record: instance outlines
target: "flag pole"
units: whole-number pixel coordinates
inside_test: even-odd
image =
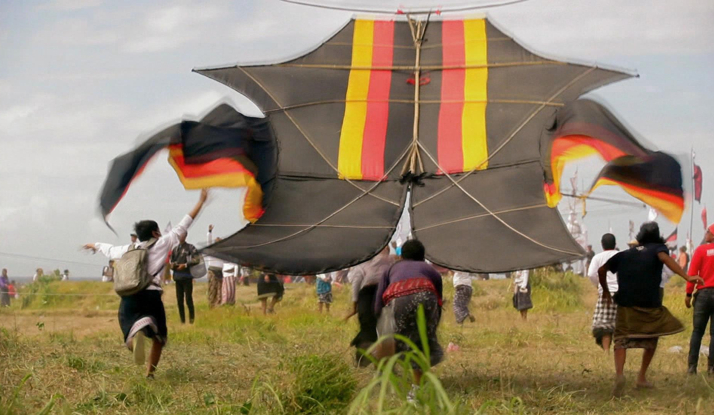
[[[694,201],[695,192],[694,173],[694,157],[693,145],[690,150],[691,180],[691,190],[690,195],[691,193],[690,204],[690,216],[689,237],[689,244],[693,245],[693,223]],[[689,246],[688,249],[692,249]]]

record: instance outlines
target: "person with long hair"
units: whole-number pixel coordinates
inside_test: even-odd
[[[609,303],[612,299],[607,278],[608,271],[617,274],[618,290],[613,299],[617,305],[616,320],[614,335],[614,355],[616,374],[613,395],[620,398],[623,394],[626,382],[624,372],[627,348],[643,348],[644,352],[640,369],[636,383],[637,388],[652,388],[646,377],[647,371],[656,351],[659,337],[678,333],[684,330],[682,323],[674,317],[663,304],[659,289],[664,265],[689,282],[702,282],[702,278],[697,276],[688,276],[675,260],[669,256],[668,251],[656,222],[646,222],[641,227],[637,237],[638,245],[615,255],[599,268],[598,274],[605,301]]]
[[[442,310],[442,277],[433,266],[425,262],[425,247],[420,241],[413,239],[406,242],[401,249],[401,260],[389,268],[383,275],[378,287],[375,308],[376,315],[382,314],[379,319],[393,319],[391,324],[394,328],[394,333],[408,338],[424,353],[428,346],[430,365],[434,366],[443,360],[443,350],[437,340],[437,329],[440,321]],[[408,397],[410,401],[414,400],[422,378],[422,368],[415,362],[411,362],[414,370],[414,383]],[[418,327],[418,309],[423,307],[426,323],[426,332],[427,344],[423,344]],[[395,341],[395,352],[405,352],[410,350],[409,346],[401,341]]]

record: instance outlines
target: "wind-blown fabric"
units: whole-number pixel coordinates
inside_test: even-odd
[[[634,197],[651,206],[673,223],[679,223],[684,209],[684,195],[682,181],[681,167],[675,158],[665,153],[659,152],[654,152],[644,157],[632,156],[622,156],[610,162],[603,168],[591,187],[590,193],[602,185],[617,185]]]
[[[248,187],[242,215],[253,223],[263,214],[263,205],[267,201],[275,171],[276,147],[268,122],[264,119],[247,117],[239,113],[227,104],[221,104],[210,112],[200,121],[185,121],[167,128],[151,137],[132,151],[114,159],[100,197],[100,205],[103,216],[107,217],[120,201],[134,179],[139,176],[149,161],[160,151],[169,148],[169,161],[186,189],[199,189],[207,187]]]
[[[592,100],[580,99],[568,104],[556,113],[550,126],[544,131],[543,148],[545,149],[542,162],[545,168],[546,178],[544,188],[549,206],[555,207],[561,198],[560,183],[564,166],[569,162],[596,154],[607,162],[589,192],[594,191],[598,186],[606,184],[620,186],[628,193],[649,205],[673,222],[679,223],[684,205],[681,166],[672,156],[645,148],[610,111],[600,104]]]

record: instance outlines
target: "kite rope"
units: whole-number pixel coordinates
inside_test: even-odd
[[[365,99],[351,100],[343,99],[345,100],[327,100],[307,102],[264,111],[267,114],[275,112],[280,112],[312,106],[330,104],[355,103],[363,103],[368,102],[379,103],[428,104],[457,103],[479,103],[533,105],[543,105],[557,107],[562,107],[566,104],[560,103],[556,103],[544,101],[524,100],[503,100],[499,99],[477,100],[420,100],[418,101],[403,99],[369,100]]]
[[[331,168],[339,175],[339,171],[329,160],[326,156],[316,145],[292,116],[289,112],[284,112],[293,124],[300,132],[307,141]],[[282,108],[282,105],[268,89],[260,82],[243,68],[242,67],[238,67],[241,71],[263,89],[278,106]],[[371,194],[370,195],[387,203],[400,207],[400,203],[395,202],[377,195]],[[346,178],[344,180],[351,184],[353,186],[361,191],[365,194],[369,194],[369,192],[364,193],[366,191],[350,180]]]
[[[405,13],[414,15],[425,14],[430,14],[434,12],[438,14],[452,12],[460,12],[474,10],[507,6],[525,2],[529,0],[514,0],[499,2],[477,5],[448,8],[439,7],[435,9],[418,9],[411,11],[405,11],[400,8],[392,11],[381,9],[367,9],[352,8],[345,6],[328,5],[301,0],[279,0],[283,2],[297,5],[306,6],[330,10],[346,11],[363,13],[386,14],[403,14]]]
[[[544,61],[524,62],[511,62],[484,64],[464,65],[436,65],[414,66],[403,65],[381,66],[367,66],[314,64],[279,63],[272,66],[279,67],[321,69],[356,70],[378,70],[405,71],[412,72],[418,69],[425,70],[442,70],[465,69],[503,68],[511,67],[528,66],[553,65],[561,66],[574,65],[569,63],[551,60],[542,60]]]
[[[431,154],[426,149],[421,143],[417,143],[423,151],[446,177],[466,195],[484,209],[488,214],[492,216],[513,232],[521,236],[535,244],[547,249],[563,253],[579,256],[581,255],[579,253],[565,250],[547,245],[534,239],[513,227],[489,209],[481,202],[460,185],[451,175],[447,173],[445,169],[441,167]]]
[[[418,229],[414,229],[415,232],[420,231],[451,224],[469,220],[476,219],[483,217],[490,216],[487,212],[486,214],[482,214],[474,215],[462,218],[444,222],[439,223],[432,225],[426,226]],[[527,210],[539,208],[543,207],[547,207],[547,204],[539,204],[537,205],[529,206],[496,211],[493,213],[497,214],[508,213]]]
[[[368,225],[324,225],[294,224],[263,224],[255,223],[250,226],[276,227],[311,227],[309,226],[324,228],[338,228],[361,229],[394,229],[396,226],[382,226],[376,225],[372,226]]]
[[[496,155],[539,113],[542,109],[546,107],[546,103],[550,103],[578,81],[596,69],[596,67],[590,67],[590,68],[574,78],[554,94],[544,103],[537,108],[511,133],[509,137],[505,140],[490,154],[473,169],[467,172],[462,176],[453,184],[447,187],[425,199],[413,205],[413,207],[417,207],[422,204],[436,197],[456,185],[469,176]]]
[[[247,246],[237,246],[231,248],[240,249],[250,249],[264,246],[290,239],[303,233],[318,227],[331,218],[335,216],[349,207],[365,196],[369,194],[382,184],[386,178],[399,164],[409,152],[412,146],[407,146],[400,156],[390,168],[382,177],[382,179],[374,183],[369,189],[365,191],[357,186],[355,186],[364,192],[331,214],[316,223],[289,235],[259,244]]]

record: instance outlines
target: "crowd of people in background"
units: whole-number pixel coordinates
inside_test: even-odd
[[[187,242],[188,229],[205,202],[206,193],[202,192],[199,202],[180,223],[162,236],[155,221],[137,221],[129,244],[121,246],[100,243],[86,244],[85,248],[105,255],[110,261],[102,270],[102,281],[111,282],[115,279],[117,263],[127,251],[142,249],[147,251],[147,270],[152,276],[152,284],[134,295],[122,297],[119,309],[119,320],[126,344],[138,363],[147,363],[147,377],[153,375],[168,337],[164,305],[161,299],[162,285],[173,282],[175,286],[179,319],[182,324],[187,322],[193,324],[196,318],[194,302],[194,279],[207,276],[207,296],[209,308],[236,305],[236,286],[248,286],[254,283],[263,314],[272,314],[285,292],[285,282],[314,284],[318,312],[330,312],[333,301],[333,285],[351,284],[350,309],[345,321],[357,314],[359,330],[350,344],[356,348],[355,359],[358,366],[367,366],[374,360],[366,358],[367,350],[375,359],[408,350],[406,343],[399,341],[377,343],[381,336],[397,334],[407,338],[422,350],[428,349],[432,366],[443,360],[444,350],[438,342],[437,333],[444,303],[443,278],[449,276],[454,288],[452,308],[457,325],[477,321],[470,308],[474,280],[487,279],[488,275],[446,270],[431,265],[425,258],[425,248],[418,240],[410,239],[403,243],[390,245],[370,260],[344,271],[292,277],[256,270],[212,256],[202,256],[195,246]],[[643,224],[636,238],[628,243],[628,249],[619,251],[615,236],[607,232],[600,240],[602,251],[597,254],[589,245],[584,260],[587,264],[585,275],[599,289],[590,327],[596,344],[608,353],[614,348],[615,378],[613,396],[622,396],[625,389],[624,365],[628,348],[643,348],[644,352],[635,387],[652,388],[646,374],[661,337],[681,332],[685,327],[663,305],[664,285],[676,274],[687,280],[685,306],[693,308],[693,326],[688,357],[688,372],[697,373],[701,345],[708,323],[714,320],[714,224],[707,230],[704,243],[694,250],[691,260],[686,248],[667,248],[655,221]],[[525,322],[532,307],[530,270],[518,270],[506,274],[512,281],[512,304]],[[7,307],[18,294],[15,282],[9,279],[7,270],[3,269],[0,278],[0,306]],[[710,330],[707,372],[714,376],[714,330]],[[426,322],[426,345],[418,330],[417,314],[423,311]],[[206,242],[211,246],[222,239],[213,237],[214,225],[209,225]],[[148,361],[144,355],[144,338],[152,339],[152,344]],[[416,382],[410,396],[415,393],[423,368],[415,366]],[[39,281],[45,277],[43,270],[38,268],[32,281]],[[69,281],[69,269],[58,275],[62,281]]]

